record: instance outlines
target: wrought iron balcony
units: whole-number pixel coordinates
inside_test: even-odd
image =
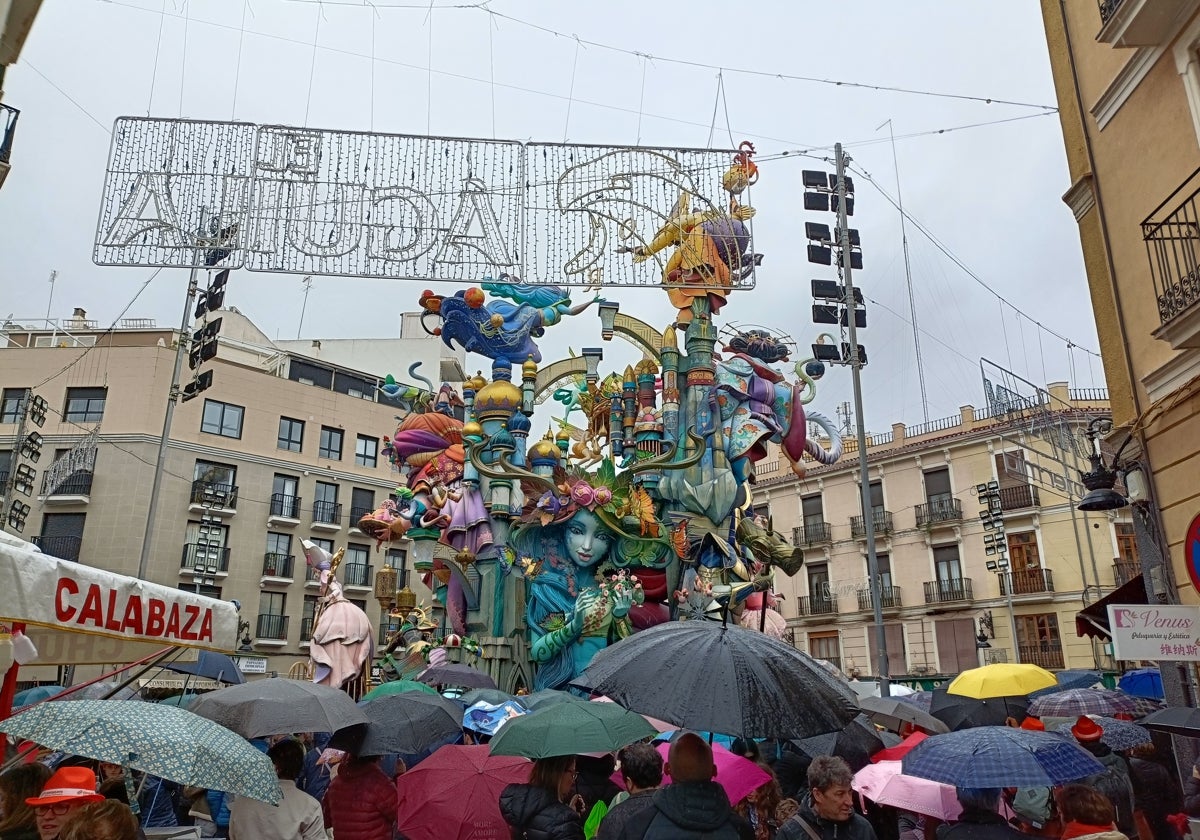
[[[1039,568],[1039,569],[1014,570],[1000,574],[1001,595],[1023,595],[1054,592],[1053,576],[1050,569]]]
[[[892,609],[897,609],[902,606],[901,593],[901,588],[894,586],[886,586],[881,588],[880,593],[881,608],[885,610]],[[872,594],[870,588],[864,588],[857,591],[858,607],[859,611],[873,611]]]
[[[15,133],[20,111],[8,105],[0,103],[0,164],[6,164],[10,163],[12,147],[15,137]]]
[[[876,506],[873,511],[874,534],[878,536],[891,533],[893,529],[892,513]],[[866,529],[864,516],[851,516],[851,525],[852,537],[857,539],[866,537]]]
[[[1123,0],[1098,0],[1099,11],[1102,24],[1108,23],[1116,12],[1117,8],[1122,4]]]
[[[301,507],[301,497],[278,493],[271,495],[270,510],[270,516],[281,518],[299,520]]]
[[[218,483],[202,480],[195,480],[191,487],[190,504],[210,508],[216,508],[230,510],[235,510],[237,505],[238,487],[232,484]]]
[[[340,527],[342,520],[342,505],[339,503],[320,501],[313,503],[312,514],[313,523]]]
[[[1037,645],[1019,645],[1018,650],[1020,662],[1024,664],[1032,664],[1047,669],[1061,669],[1065,668],[1063,652],[1060,644],[1056,642],[1048,642]]]
[[[181,569],[206,570],[213,570],[219,572],[228,572],[230,548],[198,543],[189,543],[182,546]]]
[[[303,643],[311,641],[314,621],[312,617],[302,618],[300,625],[300,636],[299,641]]]
[[[933,604],[969,600],[973,600],[972,583],[971,579],[961,578],[943,579],[924,582],[925,604]]]
[[[943,523],[958,522],[962,520],[962,508],[961,501],[948,494],[930,497],[925,504],[919,504],[916,508],[916,518],[918,527],[928,527]]]
[[[392,622],[382,622],[379,627],[378,645],[382,648],[388,644],[393,634],[398,631],[400,624],[399,620]]]
[[[33,536],[30,541],[39,547],[43,553],[57,558],[77,562],[79,558],[82,540],[80,536],[44,536]]]
[[[8,482],[9,474],[9,470],[2,470],[0,473],[0,496],[3,496]]]
[[[827,596],[802,596],[799,600],[799,612],[801,616],[835,616],[838,612],[837,598]]]
[[[802,526],[793,527],[793,545],[800,547],[806,547],[831,542],[831,527],[828,522],[820,521],[811,521]]]
[[[288,632],[289,616],[272,614],[259,614],[257,617],[256,638],[260,640],[267,640],[286,641]]]
[[[47,475],[43,482],[41,495],[48,497],[63,496],[90,496],[93,480],[93,473],[89,471],[76,471],[54,486],[50,486]]]
[[[1200,204],[1196,198],[1200,193],[1200,170],[1197,170],[1142,222],[1142,232],[1147,248],[1160,322],[1165,326],[1200,299]]]
[[[1139,564],[1129,561],[1117,560],[1113,562],[1114,581],[1117,586],[1123,585],[1139,575],[1141,571]]]
[[[294,559],[293,555],[271,552],[266,552],[264,558],[262,573],[263,577],[292,578]]]
[[[998,490],[1002,511],[1011,511],[1040,506],[1040,499],[1038,488],[1028,484],[1023,484],[1009,487],[1003,487]]]
[[[349,522],[351,528],[357,528],[358,524],[363,517],[374,512],[375,507],[367,507],[351,506]]]
[[[349,563],[342,566],[344,573],[344,586],[350,586],[367,588],[371,587],[371,575],[372,569],[371,564]]]

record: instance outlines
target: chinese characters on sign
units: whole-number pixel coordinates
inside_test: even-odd
[[[509,274],[528,282],[592,287],[658,285],[664,267],[657,257],[640,263],[629,256],[633,249],[649,243],[669,221],[689,212],[720,218],[728,213],[722,182],[730,150],[647,149],[436,138],[233,123],[125,117],[116,121],[94,251],[96,264],[180,267],[204,266],[207,254],[222,253],[221,267],[256,271],[467,282]],[[736,288],[754,288],[753,266],[730,266]]]
[[[1108,613],[1115,658],[1121,660],[1194,660],[1200,657],[1200,606],[1154,605],[1108,605]]]

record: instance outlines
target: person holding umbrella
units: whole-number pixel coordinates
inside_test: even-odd
[[[501,814],[513,830],[514,837],[524,840],[584,840],[582,818],[584,801],[577,793],[572,797],[569,805],[564,803],[576,781],[576,755],[562,755],[537,759],[532,765],[528,784],[508,784],[501,793],[499,800]]]

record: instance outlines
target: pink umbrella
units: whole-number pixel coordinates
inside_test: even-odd
[[[867,766],[854,775],[852,787],[864,797],[880,804],[887,805],[948,821],[957,819],[962,811],[954,786],[902,774],[900,761],[885,761]]]
[[[660,733],[674,731],[680,728],[675,725],[647,715],[642,715],[647,721],[652,726]],[[594,702],[613,703],[616,702],[605,696],[598,696],[591,699]]]
[[[731,803],[736,804],[758,788],[770,781],[771,775],[754,762],[733,753],[719,744],[714,744],[712,748],[717,774],[714,780],[723,787]],[[669,743],[657,744],[657,750],[665,762],[669,753]],[[610,778],[624,790],[624,781],[619,771]],[[664,772],[662,785],[671,784],[671,777]]]

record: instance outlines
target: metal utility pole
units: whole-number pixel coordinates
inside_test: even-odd
[[[867,548],[868,572],[877,644],[878,660],[876,670],[880,683],[880,696],[890,697],[888,654],[882,614],[882,596],[875,542],[874,512],[870,498],[870,484],[861,382],[862,363],[857,342],[854,287],[852,282],[851,249],[849,234],[845,177],[845,165],[848,160],[839,142],[835,146],[838,209],[838,232],[847,317],[849,351],[847,361],[851,369],[859,459],[861,499]]]
[[[190,338],[190,318],[198,290],[198,267],[193,267],[190,273],[171,382],[150,496],[149,506],[137,574],[138,579],[145,579],[147,574],[156,514],[175,407],[180,395],[180,377]]]

